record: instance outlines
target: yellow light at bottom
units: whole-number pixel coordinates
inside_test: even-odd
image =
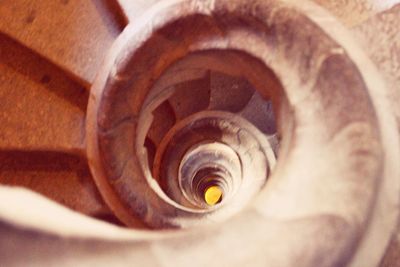
[[[207,204],[211,206],[213,206],[219,203],[222,197],[223,193],[220,187],[218,186],[209,186],[205,191],[204,195],[204,199]]]

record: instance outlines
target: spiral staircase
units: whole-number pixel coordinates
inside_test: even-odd
[[[63,0],[51,1],[3,0],[0,4],[0,266],[311,266],[400,267],[400,104],[400,5],[398,1],[362,0],[355,1],[227,0]]]

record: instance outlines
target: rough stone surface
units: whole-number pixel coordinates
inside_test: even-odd
[[[383,75],[388,86],[387,96],[391,103],[391,107],[397,118],[397,122],[400,128],[400,75],[400,32],[398,29],[398,25],[400,25],[400,3],[391,9],[376,16],[355,27],[353,31],[356,36],[371,58]]]
[[[355,26],[359,24],[372,17],[380,12],[387,10],[394,6],[396,4],[400,2],[399,0],[333,0],[313,0],[322,6],[327,9],[340,19],[346,26],[350,27]]]
[[[88,1],[74,0],[38,1],[22,0],[18,1],[10,0],[2,0],[0,4],[0,31],[18,41],[66,71],[69,75],[77,77],[84,85],[90,85],[93,81],[98,67],[102,62],[106,52],[125,25],[119,14],[117,7],[112,1],[102,0]]]

